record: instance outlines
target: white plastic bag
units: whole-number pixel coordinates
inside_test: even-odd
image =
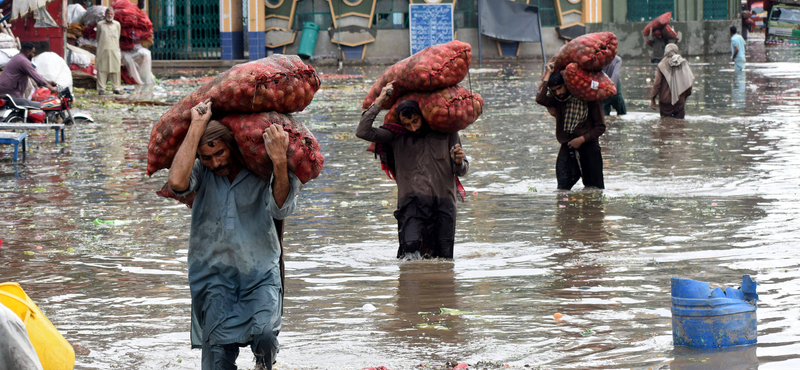
[[[54,52],[44,52],[33,58],[32,62],[36,65],[37,72],[43,76],[47,81],[54,81],[58,84],[60,89],[67,87],[71,89],[73,84],[72,75],[67,62]]]
[[[83,16],[86,13],[86,9],[82,5],[78,4],[70,4],[68,7],[68,21],[69,25],[80,24]]]

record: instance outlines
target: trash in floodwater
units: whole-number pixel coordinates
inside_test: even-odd
[[[103,220],[96,218],[92,223],[96,226],[104,225],[117,226],[121,226],[126,225],[132,223],[132,221],[128,220]]]
[[[556,321],[560,321],[563,316],[564,315],[560,313],[557,313],[553,314],[553,316]]]
[[[440,312],[439,313],[443,315],[458,316],[466,314],[472,314],[472,312],[461,311],[456,309],[442,308],[440,308]]]
[[[597,333],[590,329],[587,329],[583,331],[582,330],[581,335],[585,337],[593,335]]]
[[[443,325],[439,324],[420,323],[416,325],[416,328],[421,329],[431,329],[444,331],[448,331],[451,329]]]
[[[376,310],[376,308],[374,305],[370,304],[365,304],[362,306],[362,310],[365,312],[372,312]]]

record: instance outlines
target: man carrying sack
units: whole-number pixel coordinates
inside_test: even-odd
[[[238,147],[230,130],[217,121],[211,121],[211,102],[202,102],[192,109],[189,130],[175,157],[169,172],[168,185],[180,197],[196,192],[193,204],[188,259],[190,288],[192,299],[192,346],[202,348],[202,370],[235,369],[240,346],[250,345],[256,358],[257,369],[271,369],[279,349],[277,336],[281,328],[282,301],[283,295],[280,264],[281,250],[279,233],[273,220],[282,220],[294,211],[300,182],[287,168],[287,152],[289,136],[280,125],[271,125],[263,134],[264,146],[273,166],[273,174],[270,182],[257,177],[245,167]]]

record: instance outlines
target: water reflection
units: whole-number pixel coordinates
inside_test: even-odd
[[[558,235],[557,239],[566,242],[578,242],[588,245],[599,247],[610,239],[611,235],[604,227],[604,197],[602,191],[585,191],[583,192],[566,192],[558,194],[556,200],[556,217],[555,222]]]
[[[746,108],[746,98],[745,94],[746,82],[746,71],[734,71],[734,80],[731,86],[732,106],[734,108]]]
[[[690,348],[680,346],[676,346],[672,353],[676,357],[670,364],[669,370],[747,370],[758,369],[759,363],[756,351],[757,345],[751,345],[749,346],[739,346],[717,350],[697,350]]]
[[[459,299],[456,295],[456,282],[453,261],[430,260],[432,261],[410,261],[401,263],[396,298],[395,319],[390,330],[396,335],[402,337],[414,347],[425,347],[433,343],[445,343],[458,342],[461,323],[461,319],[458,314],[461,307]]]

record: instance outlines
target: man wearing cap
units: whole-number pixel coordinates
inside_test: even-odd
[[[271,125],[263,134],[266,150],[273,164],[273,176],[268,183],[247,170],[231,131],[217,121],[211,121],[211,102],[204,102],[192,109],[189,130],[175,157],[169,172],[168,186],[180,197],[196,192],[193,203],[188,258],[190,288],[192,299],[192,347],[202,349],[202,370],[235,369],[240,347],[250,345],[256,358],[257,369],[271,369],[279,348],[277,336],[281,328],[282,301],[283,295],[280,264],[282,250],[276,220],[282,220],[294,211],[300,182],[287,168],[288,135],[280,125]]]

